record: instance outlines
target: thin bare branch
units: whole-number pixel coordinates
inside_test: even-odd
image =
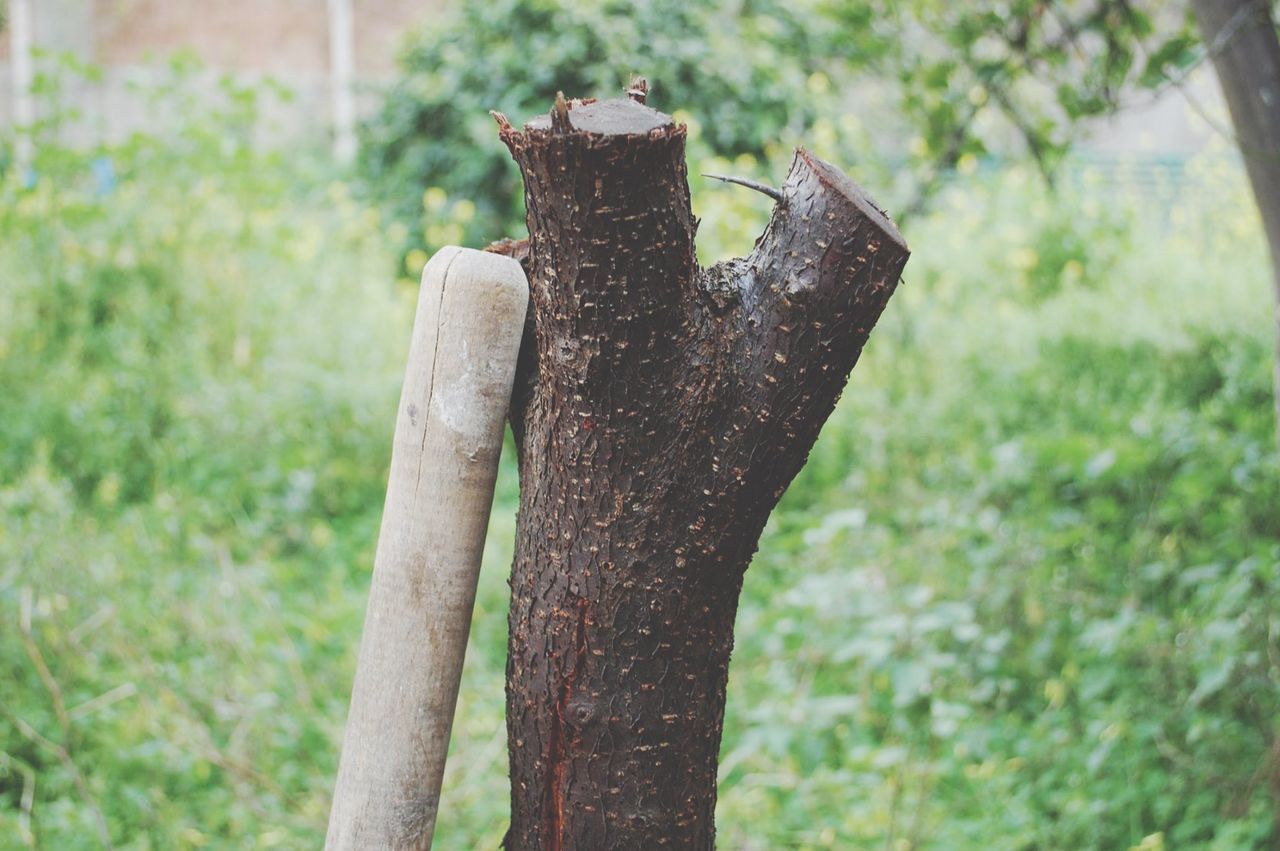
[[[783,201],[783,195],[781,191],[758,181],[744,178],[704,173],[702,176],[728,183],[735,184],[749,188],[766,195],[778,202]]]

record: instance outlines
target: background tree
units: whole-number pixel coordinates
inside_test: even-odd
[[[1280,91],[1280,49],[1271,3],[1264,0],[1195,0],[1190,6],[1169,2],[1135,4],[1127,0],[1018,0],[1014,2],[949,4],[920,0],[907,4],[909,18],[894,4],[863,4],[825,3],[823,9],[841,36],[867,27],[868,18],[898,20],[898,36],[876,60],[904,80],[902,111],[924,134],[921,188],[905,213],[919,212],[943,175],[967,155],[980,155],[989,150],[983,119],[993,114],[1015,132],[1048,181],[1088,118],[1114,112],[1131,102],[1137,93],[1181,86],[1192,69],[1211,58],[1230,109],[1233,140],[1243,155],[1271,254],[1277,316],[1274,397],[1277,441],[1280,445],[1280,108],[1273,93]]]
[[[1244,159],[1268,244],[1272,265],[1277,337],[1275,369],[1275,406],[1277,422],[1277,438],[1280,443],[1280,46],[1270,3],[1257,0],[1195,0],[1194,5],[1208,55],[1212,57],[1229,108],[1239,147]]]

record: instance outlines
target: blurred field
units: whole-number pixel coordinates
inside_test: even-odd
[[[1241,171],[1224,149],[1195,161],[1164,191],[1080,164],[1052,197],[1028,169],[981,169],[959,180],[906,232],[916,254],[835,415],[770,525],[743,592],[722,757],[720,846],[727,849],[1265,849],[1280,839],[1280,476],[1271,419],[1269,298],[1263,247]],[[156,93],[170,127],[107,150],[41,149],[34,183],[11,170],[0,188],[0,848],[194,848],[316,848],[321,843],[372,560],[420,251],[396,274],[405,233],[309,157],[257,151],[249,145],[260,94],[228,85],[224,109],[184,104],[179,92]],[[514,528],[515,475],[507,458],[494,511],[437,840],[438,849],[496,848],[506,828],[506,757],[502,716],[507,568]],[[747,249],[769,211],[762,197],[696,182],[706,260]],[[436,237],[460,232],[475,210],[435,189],[423,198]],[[690,173],[721,170],[694,131]],[[739,163],[776,176],[786,163]]]

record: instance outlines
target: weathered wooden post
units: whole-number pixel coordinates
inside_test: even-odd
[[[517,261],[495,254],[451,247],[440,250],[425,267],[397,420],[390,475],[365,624],[326,842],[327,849],[429,849],[464,657],[507,411],[528,298],[526,279]]]

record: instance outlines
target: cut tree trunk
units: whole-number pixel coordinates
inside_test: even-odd
[[[1194,0],[1194,7],[1204,42],[1211,57],[1227,104],[1267,239],[1272,266],[1277,347],[1274,392],[1277,442],[1280,446],[1280,43],[1269,3],[1256,0]]]
[[[699,268],[684,156],[686,129],[644,104],[643,83],[619,100],[564,102],[518,131],[497,115],[503,139],[524,174],[529,240],[493,247],[522,259],[530,281],[531,311],[512,414],[520,455],[521,493],[512,581],[507,697],[512,805],[509,850],[713,848],[717,766],[735,614],[742,580],[768,516],[804,461],[903,270],[909,250],[894,225],[848,177],[804,150],[798,150],[768,225],[749,256]]]

